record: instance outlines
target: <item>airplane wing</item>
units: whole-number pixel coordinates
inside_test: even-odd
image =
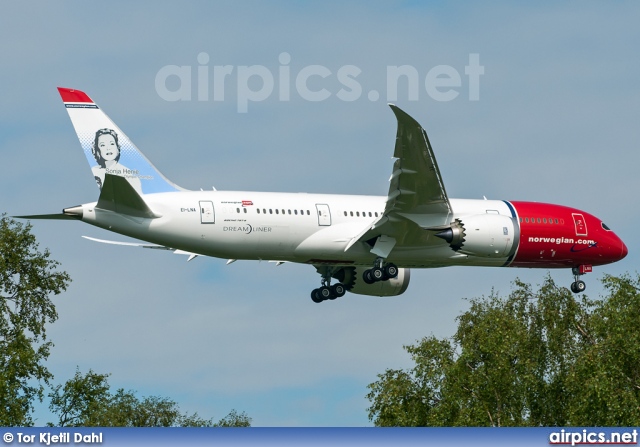
[[[449,226],[453,213],[432,148],[425,130],[410,116],[394,105],[389,105],[396,116],[398,125],[394,154],[395,160],[390,181],[389,191],[383,215],[370,227],[350,241],[345,251],[358,242],[368,242],[374,246],[370,252],[386,258],[394,247],[404,245],[415,245],[420,242],[424,244],[429,236],[424,230],[429,229],[443,229]]]
[[[451,207],[433,151],[427,135],[423,128],[410,116],[394,105],[390,105],[398,120],[398,128],[394,155],[396,159],[390,181],[389,193],[384,215],[398,213],[421,224],[421,222],[428,222],[427,226],[448,224],[448,219],[452,214]]]

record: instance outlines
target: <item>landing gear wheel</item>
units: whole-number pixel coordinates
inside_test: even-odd
[[[371,276],[376,282],[385,280],[385,273],[382,268],[376,267],[371,270]]]
[[[311,298],[314,303],[321,303],[323,300],[321,296],[319,294],[319,289],[313,289],[311,293]]]
[[[343,284],[339,283],[335,284],[336,285],[331,286],[332,293],[334,297],[335,298],[339,298],[343,296],[346,292],[346,290]]]
[[[571,284],[570,288],[572,292],[577,294],[578,293],[584,292],[586,288],[586,284],[583,281],[579,280]]]
[[[374,278],[372,276],[372,269],[367,269],[369,270],[365,270],[363,274],[363,278],[364,282],[368,284],[372,284],[376,282]]]
[[[389,279],[396,278],[398,274],[398,267],[395,265],[390,263],[385,266],[384,269],[385,276]]]
[[[570,288],[573,293],[580,293],[585,291],[586,287],[586,283],[578,278],[583,275],[587,273],[592,271],[592,265],[581,265],[579,266],[575,266],[571,269],[574,276],[574,281],[571,285]]]
[[[318,289],[318,294],[323,300],[332,299],[333,294],[332,293],[331,288],[328,286],[323,286]]]

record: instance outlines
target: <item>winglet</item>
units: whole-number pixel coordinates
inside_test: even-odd
[[[105,174],[105,181],[95,208],[107,210],[136,217],[145,218],[154,218],[161,217],[152,211],[147,205],[143,199],[126,178],[110,174]]]

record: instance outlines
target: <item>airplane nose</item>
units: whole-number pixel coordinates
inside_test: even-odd
[[[626,257],[628,253],[628,250],[625,244],[620,239],[621,248],[620,259],[622,259]]]

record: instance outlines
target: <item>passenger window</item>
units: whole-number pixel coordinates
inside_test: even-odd
[[[246,215],[247,211],[247,208],[244,208],[244,212]]]
[[[541,223],[541,219],[539,218],[537,218],[537,223]]]
[[[291,210],[289,210],[291,209],[287,210],[289,215],[291,215]]]
[[[276,214],[279,214],[279,210],[277,208],[275,211]]]
[[[353,211],[352,212],[351,210],[350,215],[352,218],[354,214],[353,215]]]
[[[356,216],[359,217],[360,215],[360,213],[358,212],[356,212]]]
[[[543,223],[546,224],[547,223],[547,219],[545,218],[543,218]]]
[[[345,210],[344,212],[344,216],[347,216],[347,212]]]
[[[255,209],[257,210],[257,214],[260,214],[260,209],[259,208]]]
[[[307,211],[307,215],[310,215],[310,211],[308,209]]]
[[[557,224],[559,223],[557,217],[555,220],[556,225]]]
[[[297,215],[298,215],[298,211],[296,210],[294,210],[294,214]]]
[[[375,217],[378,217],[378,212],[375,212]]]
[[[269,209],[269,214],[273,214],[273,213],[272,209]]]
[[[368,213],[369,217],[372,217],[372,213],[370,212]]]

